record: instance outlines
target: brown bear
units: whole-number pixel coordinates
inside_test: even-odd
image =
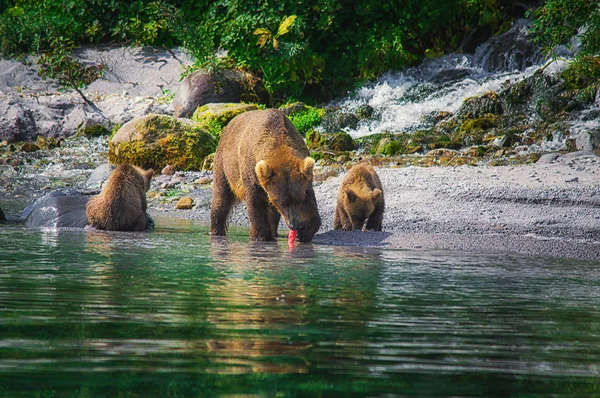
[[[230,211],[235,204],[245,200],[250,223],[250,237],[254,240],[268,241],[275,239],[281,215],[289,229],[298,231],[298,239],[302,242],[309,242],[320,227],[321,223],[314,191],[312,186],[314,162],[309,153],[303,138],[283,112],[273,109],[246,112],[237,116],[222,130],[220,140],[214,156],[213,171],[213,192],[210,234],[215,235],[225,235]]]
[[[384,208],[384,196],[381,182],[374,168],[367,163],[362,162],[356,165],[351,168],[343,180],[339,189],[337,201],[337,205],[334,217],[334,229],[353,230],[361,230],[366,220],[366,230],[370,230],[381,231]]]
[[[87,217],[91,226],[101,230],[124,231],[142,231],[149,228],[151,221],[146,213],[147,206],[146,195],[153,173],[152,169],[146,171],[136,166],[128,164],[122,164],[114,171],[106,182],[100,194],[89,200],[86,210]]]

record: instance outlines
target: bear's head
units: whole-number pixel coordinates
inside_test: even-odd
[[[145,192],[149,190],[154,171],[151,169],[145,170],[140,167],[134,167],[143,179]]]
[[[310,241],[320,226],[321,221],[318,212],[317,206],[312,187],[313,173],[315,161],[310,157],[301,158],[289,157],[285,158],[274,156],[272,160],[261,160],[257,162],[255,170],[259,183],[266,193],[270,202],[280,213],[289,229],[299,231],[298,236],[300,241]]]
[[[364,224],[366,220],[373,212],[376,204],[382,195],[382,191],[379,189],[369,190],[365,192],[361,191],[356,191],[350,188],[346,188],[343,193],[343,206],[347,214],[350,216],[353,227],[356,230],[362,230]]]

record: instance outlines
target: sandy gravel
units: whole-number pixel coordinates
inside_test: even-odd
[[[348,245],[395,248],[445,249],[474,252],[514,253],[600,260],[600,158],[592,153],[579,153],[566,154],[555,160],[532,165],[492,167],[488,166],[377,168],[384,188],[386,204],[383,232],[356,232],[333,231],[333,220],[337,191],[344,174],[330,178],[314,187],[323,224],[314,240],[314,244]],[[151,212],[201,220],[208,223],[210,210],[211,190],[207,186],[190,193],[197,205],[193,210],[173,210],[174,204],[165,206],[151,205]],[[231,225],[249,225],[244,206],[240,205],[234,210]]]

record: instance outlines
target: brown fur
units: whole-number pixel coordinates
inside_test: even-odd
[[[337,204],[334,219],[334,229],[353,230],[361,230],[366,220],[366,230],[372,230],[381,231],[384,208],[384,200],[383,189],[379,178],[374,168],[370,165],[366,163],[359,163],[350,169],[342,182],[338,193]]]
[[[148,229],[148,222],[146,214],[147,205],[146,196],[153,173],[152,169],[145,171],[139,167],[126,164],[121,164],[110,176],[100,194],[91,199],[87,205],[86,213],[91,226],[103,230],[126,231],[142,231]]]
[[[250,237],[256,240],[273,240],[277,235],[277,226],[282,215],[289,229],[298,230],[298,240],[305,242],[310,241],[319,228],[321,222],[312,185],[314,161],[310,156],[302,136],[281,111],[273,109],[258,111],[250,111],[237,116],[222,130],[213,165],[214,182],[211,215],[211,235],[226,235],[228,217],[232,208],[238,202],[245,200],[250,221]]]

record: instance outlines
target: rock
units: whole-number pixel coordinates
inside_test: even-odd
[[[21,147],[21,151],[28,153],[35,152],[40,150],[40,147],[34,143],[30,142],[25,142]]]
[[[88,223],[86,212],[86,206],[90,196],[84,195],[72,190],[54,191],[46,194],[39,199],[33,204],[27,207],[21,214],[21,218],[25,220],[26,227],[31,228],[84,228]]]
[[[192,209],[194,205],[194,199],[188,196],[183,196],[185,197],[180,198],[177,203],[176,206],[177,209],[184,209],[182,210]]]
[[[563,159],[567,161],[577,158],[586,157],[593,157],[598,158],[598,156],[594,152],[585,150],[580,150],[582,151],[577,151],[568,153],[562,156],[562,160]]]
[[[0,222],[5,222],[7,220],[5,215],[1,208],[0,209]]]
[[[0,101],[0,140],[5,140],[9,142],[33,140],[37,136],[38,131],[32,110],[25,104],[21,102],[4,101]]]
[[[101,190],[103,183],[107,180],[115,167],[108,163],[102,164],[92,171],[85,184],[85,189],[96,190]]]
[[[457,112],[457,116],[463,118],[476,119],[488,114],[495,115],[501,115],[503,111],[501,99],[497,93],[491,91],[478,96],[465,99]]]
[[[443,148],[438,148],[440,149],[435,149],[430,151],[425,154],[425,156],[440,157],[449,157],[460,156],[460,152],[459,152],[455,150]]]
[[[371,118],[374,112],[374,108],[367,104],[365,104],[359,107],[354,111],[356,115],[359,119],[366,119]]]
[[[575,138],[575,146],[577,150],[592,151],[596,149],[600,149],[600,130],[593,130],[589,131],[583,131],[578,134]]]
[[[177,118],[165,115],[151,114],[134,119],[122,126],[109,142],[109,151],[108,156],[110,163],[119,164],[127,162],[149,169],[161,170],[169,164],[174,168],[180,170],[201,170],[205,157],[215,151],[217,142],[213,136],[200,128],[190,120]]]
[[[296,114],[300,113],[308,109],[306,105],[302,102],[296,102],[292,103],[283,105],[279,108],[285,115],[289,117]]]
[[[509,31],[501,35],[493,37],[485,43],[479,46],[476,50],[474,64],[480,65],[486,70],[491,72],[502,71],[506,71],[523,70],[528,67],[537,64],[543,57],[539,50],[527,37],[523,32],[529,29],[530,22],[521,18],[515,22]]]
[[[573,177],[573,178],[565,180],[565,182],[569,183],[572,182],[579,182],[579,178],[577,177]]]
[[[536,163],[537,164],[548,164],[552,163],[561,156],[560,155],[559,153],[548,153],[546,154],[541,156]]]
[[[194,183],[200,185],[206,185],[211,183],[213,181],[208,177],[202,177],[200,178],[195,180]]]
[[[242,113],[254,110],[258,110],[260,108],[255,104],[225,103],[210,103],[197,108],[192,115],[192,120],[196,121],[201,126],[212,134],[217,137],[220,135],[220,131],[236,116]]]
[[[259,102],[266,103],[268,99],[268,95],[261,80],[247,72],[232,70],[222,70],[215,74],[210,74],[203,70],[199,70],[194,72],[185,78],[179,88],[173,101],[174,111],[174,117],[190,117],[198,107],[210,103],[224,103],[231,102],[238,103],[242,101],[251,102]]]
[[[161,170],[161,174],[164,175],[172,175],[175,173],[175,169],[171,165],[167,165]]]
[[[350,113],[346,113],[337,111],[333,111],[325,114],[322,119],[321,126],[325,132],[329,132],[329,133],[341,131],[345,128],[356,129],[359,119],[356,115]]]

